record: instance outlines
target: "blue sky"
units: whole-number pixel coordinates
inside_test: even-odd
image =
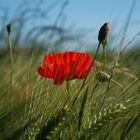
[[[66,25],[71,25],[76,28],[92,28],[96,30],[98,30],[103,23],[107,21],[111,23],[111,25],[117,32],[121,30],[121,28],[125,25],[128,14],[133,1],[134,0],[70,0],[69,4],[66,8],[64,13],[67,18],[66,23],[68,24]],[[140,15],[139,17],[140,9],[140,0],[136,0],[136,3],[133,11],[132,16],[130,23],[129,30],[128,28],[127,34],[134,34],[140,31]],[[9,10],[11,14],[21,2],[25,0],[1,0],[0,3],[1,7],[7,7]],[[56,16],[58,12],[57,7],[55,12],[55,10],[51,12],[51,17],[55,17]],[[53,1],[55,0],[43,0],[45,1],[42,7],[44,7],[48,3]],[[58,1],[62,2],[65,0],[59,0]]]
[[[133,0],[71,0],[71,1],[67,9],[67,14],[69,18],[68,21],[70,22],[74,22],[75,24],[76,25],[82,27],[95,27],[99,26],[106,21],[108,21],[114,24],[121,25],[123,25],[125,22],[128,15],[128,13],[132,4]],[[136,22],[139,21],[140,23],[140,17],[138,13],[140,13],[140,1],[138,0],[136,2],[136,4],[133,12],[133,16],[131,20],[131,24]]]

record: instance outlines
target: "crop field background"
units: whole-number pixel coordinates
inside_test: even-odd
[[[64,83],[60,85],[54,85],[52,79],[44,78],[39,75],[37,71],[38,67],[42,65],[44,55],[69,51],[88,52],[94,59],[98,43],[98,34],[101,26],[108,21],[104,21],[93,35],[91,35],[90,29],[75,29],[71,26],[64,26],[66,20],[64,14],[66,9],[70,4],[69,0],[56,1],[52,0],[43,10],[42,6],[44,1],[38,0],[31,1],[27,0],[21,0],[21,3],[17,6],[15,15],[8,14],[8,9],[0,7],[0,91],[0,140],[140,140],[140,62],[140,30],[138,29],[133,36],[126,37],[131,34],[128,30],[132,15],[137,0],[132,1],[131,7],[128,10],[128,18],[124,22],[123,32],[117,34],[113,34],[113,30],[112,23],[110,23],[111,26],[107,40],[108,40],[106,47],[107,49],[105,70],[102,72],[103,62],[103,48],[101,44],[97,59],[95,61],[97,66],[93,68],[85,79],[79,79],[64,81]],[[46,19],[50,20],[49,12],[57,10],[55,18],[53,17],[51,21],[45,24]],[[102,76],[105,76],[110,75],[110,79],[102,80]],[[106,75],[96,76],[101,72]],[[89,36],[94,38],[88,40]]]

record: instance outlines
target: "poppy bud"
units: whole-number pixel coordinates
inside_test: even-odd
[[[12,29],[12,24],[8,24],[7,27],[7,32],[10,33],[11,33]]]
[[[109,26],[110,24],[109,23],[105,23],[100,29],[99,31],[98,38],[99,42],[103,44],[101,45],[105,45],[107,41],[107,38],[109,30]]]
[[[107,81],[111,78],[110,75],[109,75],[106,73],[101,71],[97,73],[95,77],[98,81],[102,82],[106,82]]]

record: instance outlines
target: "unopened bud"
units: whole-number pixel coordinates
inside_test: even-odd
[[[109,23],[105,23],[100,29],[99,31],[98,38],[99,42],[103,44],[101,45],[106,45],[107,41],[107,38],[109,30],[110,26],[109,28],[110,24]]]
[[[95,77],[98,81],[102,82],[106,82],[106,81],[110,80],[111,76],[104,72],[101,71],[97,73]]]
[[[7,32],[10,33],[11,33],[12,29],[12,24],[8,24],[7,27]]]

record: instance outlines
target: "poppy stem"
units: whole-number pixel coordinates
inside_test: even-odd
[[[13,71],[13,53],[11,39],[11,31],[12,25],[10,24],[7,25],[8,39],[8,44],[10,51],[10,53],[11,65]]]
[[[13,55],[12,46],[11,39],[11,35],[12,34],[8,33],[8,45],[10,49],[10,53],[11,65],[13,71]]]
[[[103,61],[103,72],[105,70],[106,60],[106,47],[107,46],[103,45],[103,53],[102,57]]]
[[[89,68],[89,71],[90,69],[92,66],[92,65],[95,61],[98,55],[99,50],[101,42],[99,42],[97,47],[96,52],[94,58],[94,59],[91,64]],[[84,80],[80,89],[81,90],[84,86],[88,75],[87,74]]]
[[[11,68],[10,79],[9,92],[9,96],[8,94],[9,98],[8,96],[9,103],[9,107],[11,104],[11,95],[12,91],[13,77],[13,67],[14,69],[13,64],[13,55],[12,46],[11,37],[12,25],[10,24],[7,25],[8,41],[8,46],[10,50],[10,54],[11,64]],[[10,107],[9,110],[10,112]]]
[[[93,64],[96,59],[98,55],[99,50],[101,42],[99,42],[97,47],[96,52],[94,57],[94,61],[91,63]]]

